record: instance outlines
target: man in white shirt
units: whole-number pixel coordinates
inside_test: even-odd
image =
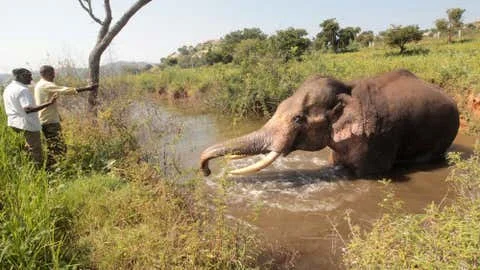
[[[43,157],[41,145],[40,134],[41,127],[37,112],[55,103],[56,99],[56,95],[51,97],[48,101],[37,106],[31,93],[27,86],[32,82],[32,73],[28,70],[24,68],[13,69],[12,73],[15,79],[5,88],[3,95],[4,105],[8,120],[6,124],[17,132],[24,134],[26,141],[26,148],[34,162],[39,168],[43,162]]]
[[[51,168],[52,165],[56,163],[58,158],[64,155],[66,151],[66,146],[61,131],[60,118],[57,107],[57,103],[42,109],[38,113],[42,131],[46,139],[47,147],[47,168]],[[67,95],[76,94],[85,91],[91,91],[96,89],[98,85],[93,85],[80,88],[76,88],[64,86],[59,86],[54,83],[55,71],[53,67],[48,65],[40,66],[40,73],[41,79],[36,84],[34,92],[36,103],[40,104],[49,100],[54,95]]]

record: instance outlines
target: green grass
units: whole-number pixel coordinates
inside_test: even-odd
[[[68,258],[63,256],[62,249],[64,245],[63,238],[65,231],[56,230],[56,222],[62,218],[53,213],[50,197],[49,179],[45,173],[36,170],[22,152],[23,144],[23,138],[6,127],[5,113],[1,110],[0,142],[2,146],[0,150],[0,202],[1,206],[0,215],[0,269],[48,269],[57,268],[61,265],[69,265]]]
[[[5,112],[0,111],[0,221],[0,269],[243,269],[252,267],[261,251],[255,234],[251,229],[226,218],[226,197],[222,188],[216,191],[208,190],[201,178],[194,177],[189,180],[163,179],[161,171],[142,161],[130,128],[120,120],[126,107],[131,101],[132,95],[117,81],[110,81],[111,90],[104,92],[105,97],[116,97],[103,102],[99,117],[95,122],[78,114],[72,114],[63,123],[68,150],[66,158],[50,173],[35,169],[22,150],[23,138],[6,127]]]
[[[239,64],[221,64],[190,69],[168,68],[162,71],[156,71],[140,75],[132,78],[138,86],[147,85],[144,90],[157,89],[181,89],[187,92],[187,96],[195,96],[204,102],[195,104],[206,104],[205,108],[230,114],[236,117],[259,116],[270,116],[280,102],[291,94],[298,85],[308,76],[315,73],[331,76],[347,81],[377,74],[399,68],[409,69],[423,79],[443,87],[450,95],[456,99],[466,120],[470,122],[471,118],[465,107],[466,98],[470,94],[480,94],[480,40],[478,37],[456,43],[448,44],[443,40],[428,39],[415,45],[409,45],[410,54],[398,55],[394,49],[378,46],[374,48],[364,48],[357,52],[338,54],[315,52],[304,56],[302,61],[291,61],[287,63],[267,56],[259,59],[247,59]]]
[[[58,199],[73,215],[74,247],[83,266],[105,269],[149,269],[153,268],[166,269],[243,269],[254,262],[255,256],[253,245],[255,241],[253,233],[246,234],[241,227],[232,223],[228,224],[223,220],[225,212],[221,209],[211,210],[204,205],[203,198],[186,198],[191,193],[170,183],[160,183],[152,185],[139,185],[123,181],[113,177],[97,176],[91,178],[81,179],[63,186]]]

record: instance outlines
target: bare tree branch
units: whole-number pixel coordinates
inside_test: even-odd
[[[100,47],[105,48],[110,44],[113,39],[121,30],[128,22],[134,14],[144,6],[153,0],[138,0],[130,9],[126,11],[123,15],[116,23],[108,32],[101,42]],[[105,0],[106,3],[110,0]]]
[[[110,0],[104,0],[105,18],[102,23],[102,26],[100,30],[99,31],[97,39],[97,45],[101,43],[105,36],[108,32],[110,28],[110,26],[112,19],[112,13],[110,4]]]
[[[137,0],[122,16],[115,24],[113,27],[110,27],[112,20],[112,12],[110,2],[110,0],[104,0],[105,17],[103,21],[94,16],[91,4],[91,0],[78,0],[81,6],[95,21],[101,25],[98,35],[96,44],[90,53],[89,58],[89,74],[90,82],[94,84],[98,84],[100,79],[100,63],[102,54],[110,44],[114,38],[128,22],[137,11],[153,0]],[[89,107],[89,111],[96,115],[97,99],[97,90],[95,90],[90,92],[88,99]]]
[[[96,17],[93,13],[93,10],[91,4],[91,0],[78,0],[81,6],[89,15],[94,21],[101,25],[102,25],[102,21]],[[86,6],[84,2],[86,2],[88,5],[88,7]]]

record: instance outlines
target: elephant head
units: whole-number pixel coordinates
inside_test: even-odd
[[[360,111],[355,111],[356,106],[350,95],[352,86],[331,78],[317,75],[309,78],[301,85],[293,95],[280,103],[275,113],[263,127],[247,135],[214,145],[204,150],[201,156],[200,165],[204,175],[208,176],[210,172],[208,165],[209,160],[226,155],[245,155],[268,154],[264,159],[248,167],[231,171],[230,174],[244,174],[260,170],[268,166],[280,155],[287,155],[294,150],[317,151],[331,145],[335,141],[342,140],[356,133],[362,133],[361,126],[353,115],[360,115]],[[350,111],[352,116],[346,120],[338,121],[345,111]],[[349,104],[348,110],[344,107]]]

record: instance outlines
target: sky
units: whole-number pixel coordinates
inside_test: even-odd
[[[474,0],[339,0],[328,1],[312,0],[237,0],[233,1],[227,0],[183,0],[169,1],[153,0],[139,11],[115,38],[107,51],[102,56],[102,63],[121,61],[143,61],[156,63],[183,45],[194,45],[209,40],[218,39],[230,32],[246,28],[257,27],[269,35],[287,27],[304,28],[312,38],[320,31],[319,24],[325,19],[336,18],[341,27],[358,26],[364,30],[383,31],[391,25],[419,25],[422,29],[434,27],[434,21],[439,18],[446,18],[446,9],[457,7],[465,9],[464,22],[480,21],[480,0]],[[8,73],[15,67],[25,67],[36,72],[43,63],[56,66],[65,61],[73,62],[77,67],[86,67],[88,59],[88,55],[95,43],[99,27],[80,6],[77,0],[0,0],[0,73]],[[133,4],[135,0],[111,0],[113,15],[113,23]],[[103,18],[103,0],[92,0],[97,16]]]

